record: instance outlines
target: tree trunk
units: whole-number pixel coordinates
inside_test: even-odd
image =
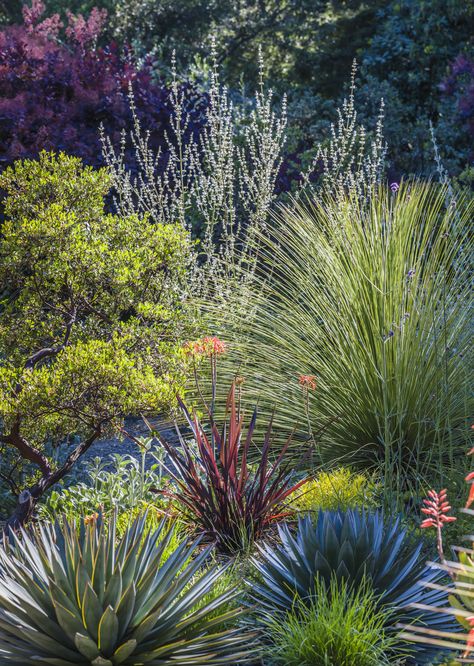
[[[8,533],[11,531],[15,532],[19,530],[32,516],[36,507],[37,502],[39,498],[34,496],[31,490],[27,489],[21,492],[18,498],[17,504],[14,511],[10,517],[9,517],[4,526],[4,531]]]
[[[2,531],[8,535],[11,531],[16,532],[22,527],[32,518],[38,502],[45,492],[62,479],[71,469],[77,461],[99,437],[101,433],[100,426],[98,426],[91,436],[79,444],[70,454],[62,466],[55,471],[44,476],[34,485],[28,489],[24,489],[19,495],[17,504],[12,514],[6,522]]]

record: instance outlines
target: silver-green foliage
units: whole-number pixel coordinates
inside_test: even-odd
[[[157,447],[153,449],[142,449],[140,461],[132,455],[113,454],[105,458],[95,457],[84,465],[85,478],[64,488],[58,487],[52,490],[38,508],[40,518],[54,522],[57,516],[61,515],[70,519],[88,515],[100,510],[104,515],[116,511],[120,514],[131,511],[149,502],[157,503],[156,488],[161,488],[161,466],[158,462],[146,468],[146,455],[161,460],[161,449]]]
[[[404,482],[407,471],[418,477],[440,463],[451,462],[456,450],[466,446],[466,415],[473,412],[472,397],[468,390],[470,356],[468,352],[472,322],[472,242],[471,225],[473,201],[459,196],[455,206],[445,207],[446,188],[427,183],[406,182],[395,192],[381,188],[363,203],[355,192],[335,201],[328,196],[316,205],[310,201],[281,209],[270,234],[260,237],[262,269],[253,293],[255,317],[244,319],[227,332],[227,339],[240,339],[233,349],[240,350],[242,364],[239,372],[247,377],[246,387],[256,386],[261,405],[278,403],[285,422],[311,423],[313,431],[323,428],[320,450],[324,458],[369,467],[383,463],[387,481]],[[317,388],[305,401],[297,374],[316,374]]]
[[[145,517],[140,517],[117,541],[114,520],[107,527],[99,521],[78,527],[72,522],[60,528],[42,524],[36,533],[21,532],[10,547],[0,548],[0,664],[34,664],[41,662],[59,666],[81,665],[106,666],[144,664],[165,666],[172,663],[181,665],[234,663],[245,656],[243,647],[249,636],[235,630],[221,631],[222,624],[240,613],[238,609],[216,613],[216,609],[229,608],[228,603],[236,594],[230,589],[209,601],[204,599],[224,570],[216,567],[202,569],[210,550],[197,551],[196,545],[183,542],[167,557],[163,556],[173,531],[166,532],[162,526],[154,532],[143,535]]]

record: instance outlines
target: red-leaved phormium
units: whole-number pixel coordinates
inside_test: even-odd
[[[245,550],[254,540],[259,538],[271,522],[288,515],[283,505],[288,496],[304,484],[306,479],[295,482],[289,464],[284,462],[291,436],[271,461],[272,425],[271,420],[261,445],[258,465],[253,470],[249,464],[249,457],[255,431],[257,413],[255,409],[247,427],[236,397],[235,381],[228,394],[224,422],[219,430],[209,409],[207,422],[204,426],[195,413],[191,415],[181,399],[179,405],[192,431],[196,448],[181,436],[179,448],[165,441],[161,441],[171,462],[169,471],[176,485],[176,490],[162,491],[182,504],[189,520],[202,533],[215,542],[219,552],[230,554]]]

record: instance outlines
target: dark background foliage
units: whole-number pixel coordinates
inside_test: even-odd
[[[0,88],[3,100],[0,106],[0,158],[4,164],[24,153],[33,154],[39,147],[62,148],[94,162],[99,159],[97,126],[101,121],[115,138],[130,120],[125,96],[130,79],[136,83],[140,116],[145,126],[153,129],[155,142],[161,146],[170,111],[167,82],[173,50],[184,80],[206,85],[211,38],[215,36],[218,57],[225,80],[235,92],[236,101],[257,83],[257,49],[262,48],[267,78],[278,95],[288,93],[291,131],[279,189],[288,189],[296,170],[316,141],[324,140],[342,94],[346,93],[352,59],[359,61],[358,100],[361,115],[369,128],[373,127],[381,95],[386,101],[385,131],[393,173],[430,174],[434,166],[428,123],[433,122],[449,172],[468,178],[473,156],[474,59],[473,44],[474,0],[372,0],[220,0],[95,0],[45,0],[45,17],[57,14],[66,28],[71,14],[89,17],[91,37],[80,49],[72,31],[61,27],[56,40],[47,39],[40,49],[34,31],[4,26],[1,37]],[[17,0],[4,0],[0,5],[0,21],[6,26],[22,23],[21,6]],[[26,36],[30,45],[35,41],[35,52],[26,56],[17,43]],[[196,104],[196,89],[187,83],[190,103]],[[93,6],[109,12],[105,21]]]
[[[31,9],[24,9],[23,23],[4,27],[0,33],[0,166],[6,166],[18,158],[35,157],[42,149],[62,151],[82,157],[87,164],[100,165],[102,160],[98,126],[103,125],[108,136],[118,145],[121,131],[131,128],[131,118],[128,96],[130,84],[134,91],[136,108],[143,130],[151,132],[151,146],[166,151],[165,133],[169,127],[172,106],[170,98],[170,88],[162,78],[155,75],[155,64],[151,56],[138,61],[132,49],[113,41],[101,44],[100,39],[104,31],[107,15],[104,10],[93,9],[85,18],[68,14],[63,21],[57,14],[48,14],[42,11],[41,3],[34,3]],[[197,132],[201,121],[200,107],[206,99],[191,83],[183,83],[181,87],[187,108],[191,115],[190,132]],[[133,151],[128,147],[130,164]]]

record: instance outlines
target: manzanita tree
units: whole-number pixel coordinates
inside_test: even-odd
[[[118,427],[124,415],[168,406],[181,386],[184,360],[180,338],[189,335],[191,320],[182,294],[188,254],[188,235],[179,225],[151,224],[146,217],[121,217],[104,213],[104,196],[110,187],[107,171],[84,168],[78,158],[42,152],[39,160],[18,162],[0,177],[0,186],[6,193],[5,218],[0,237],[0,445],[13,454],[15,464],[27,462],[33,470],[26,485],[19,482],[20,477],[7,473],[12,488],[18,496],[18,505],[8,524],[14,528],[30,517],[39,498],[66,474],[95,440]],[[49,452],[65,440],[68,445],[63,461],[55,463]]]

